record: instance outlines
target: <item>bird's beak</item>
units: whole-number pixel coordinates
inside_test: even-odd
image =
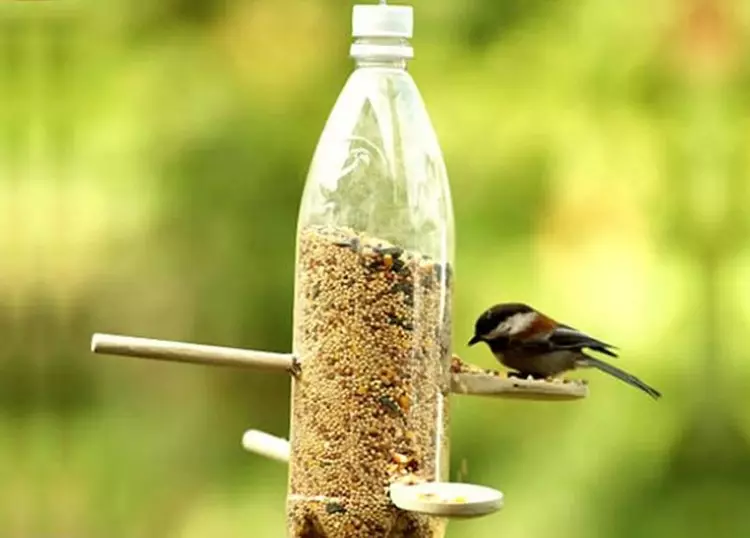
[[[481,339],[479,336],[475,335],[469,340],[468,345],[468,346],[472,346],[481,341]]]

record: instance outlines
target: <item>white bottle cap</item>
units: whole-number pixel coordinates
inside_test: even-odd
[[[411,38],[413,31],[413,10],[411,6],[401,5],[388,5],[383,3],[375,5],[357,5],[353,6],[352,25],[352,37],[380,37]]]

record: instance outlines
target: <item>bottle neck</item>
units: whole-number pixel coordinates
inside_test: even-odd
[[[350,55],[355,61],[357,68],[376,67],[398,69],[406,70],[407,65],[407,61],[413,57],[413,50],[408,40],[401,38],[396,38],[380,37],[376,38],[370,37],[365,38],[361,37],[355,39],[350,49]]]
[[[406,59],[395,59],[373,58],[370,57],[366,58],[355,58],[355,64],[356,68],[382,68],[406,70],[407,64]]]

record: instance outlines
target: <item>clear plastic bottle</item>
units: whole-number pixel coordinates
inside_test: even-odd
[[[287,506],[289,536],[297,538],[443,537],[445,521],[399,510],[389,502],[388,485],[397,479],[448,480],[448,406],[452,324],[451,309],[454,232],[451,196],[441,150],[417,87],[405,67],[411,56],[412,11],[410,6],[354,6],[352,55],[356,64],[329,117],[316,150],[304,190],[298,225],[293,348],[302,368],[293,385],[290,436],[292,448]]]

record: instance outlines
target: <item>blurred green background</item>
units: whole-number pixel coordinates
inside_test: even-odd
[[[69,537],[283,537],[286,469],[240,450],[240,435],[250,426],[287,435],[290,381],[278,375],[96,356],[89,352],[90,335],[98,331],[282,351],[290,349],[295,220],[307,167],[326,117],[352,66],[349,57],[351,2],[328,0],[112,0],[94,1],[3,2],[0,8],[0,534],[5,538]],[[453,398],[452,477],[466,459],[469,480],[499,488],[506,494],[506,508],[493,516],[450,524],[449,538],[750,537],[750,210],[750,2],[699,0],[414,0],[416,58],[410,65],[443,146],[453,191],[457,229],[455,353],[487,368],[495,365],[486,348],[465,348],[476,314],[494,302],[519,299],[622,348],[621,365],[665,392],[659,403],[603,375],[591,373],[591,398],[577,403],[513,403],[465,397]]]

